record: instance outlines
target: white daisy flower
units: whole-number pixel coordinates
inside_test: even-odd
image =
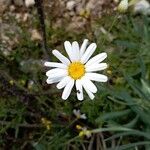
[[[74,109],[73,112],[73,113],[77,118],[78,119],[86,119],[87,118],[85,114],[81,114],[80,110],[78,110]]]
[[[62,95],[62,99],[66,100],[69,96],[74,85],[75,85],[77,92],[77,96],[78,100],[82,100],[84,99],[83,94],[83,88],[91,99],[94,99],[94,94],[92,94],[97,92],[97,88],[92,81],[102,82],[106,82],[108,80],[107,76],[97,73],[95,72],[103,70],[107,68],[107,64],[105,63],[100,63],[107,57],[107,53],[101,53],[97,55],[90,59],[90,58],[95,51],[97,46],[95,43],[90,44],[87,48],[88,42],[87,38],[86,40],[85,38],[82,45],[79,49],[79,45],[75,40],[72,44],[68,41],[65,41],[64,44],[65,49],[69,57],[69,59],[63,55],[57,50],[53,50],[52,52],[54,56],[55,56],[59,59],[61,63],[51,62],[45,62],[44,65],[48,67],[52,67],[55,69],[52,69],[46,72],[46,76],[49,78],[45,81],[49,84],[55,83],[59,82],[58,83],[56,87],[60,89],[64,88]]]

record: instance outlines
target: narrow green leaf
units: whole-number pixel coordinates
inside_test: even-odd
[[[135,113],[139,115],[140,119],[146,124],[150,125],[150,114],[145,113],[140,107],[136,105],[133,105],[129,107],[135,112]],[[135,103],[134,102],[130,95],[126,92],[122,92],[120,96],[120,98],[121,98],[127,102],[129,104]]]
[[[131,111],[132,110],[128,109],[127,110],[115,112],[112,112],[104,114],[96,119],[96,122],[106,121],[112,119],[116,119],[116,118],[124,116],[129,114]]]
[[[139,118],[139,116],[138,114],[135,118],[128,123],[122,126],[129,128],[133,128],[136,124]]]
[[[117,150],[127,150],[129,148],[136,147],[142,145],[150,145],[150,141],[142,141],[144,142],[140,142],[132,143],[128,144],[117,147]],[[114,150],[114,148],[109,148],[106,150]]]
[[[123,136],[135,135],[138,136],[145,137],[145,138],[150,140],[150,133],[140,131],[132,129],[132,131],[128,131],[115,134],[110,137],[104,140],[107,141]]]
[[[102,128],[95,129],[90,132],[95,133],[96,133],[108,131],[131,131],[133,130],[128,128],[117,126],[114,127]]]

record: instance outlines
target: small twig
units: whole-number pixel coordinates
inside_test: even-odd
[[[86,149],[85,145],[81,142],[81,147],[82,145],[83,150],[87,150]]]
[[[93,148],[94,136],[95,135],[93,135],[88,146],[88,150],[92,150]]]
[[[115,150],[118,150],[118,148],[121,142],[123,137],[121,136],[118,141],[116,146]],[[114,139],[113,138],[113,140],[114,140]]]
[[[100,133],[96,134],[96,144],[97,142],[96,146],[96,150],[105,150],[102,148],[102,144],[101,139],[99,134]]]
[[[105,143],[103,134],[101,132],[99,135],[101,139],[102,144],[104,149],[107,149],[106,143]]]
[[[41,141],[48,132],[50,130],[46,130],[41,136],[35,144],[36,145]]]
[[[111,25],[108,30],[108,33],[110,33],[112,29],[118,20],[118,15],[117,13]],[[104,37],[103,41],[101,43],[102,47],[103,46],[106,40],[106,37]]]
[[[19,127],[30,128],[42,128],[44,126],[37,124],[29,124],[21,123],[23,124],[19,123],[21,124],[17,124],[15,125]],[[12,122],[6,121],[0,121],[0,125],[7,125],[11,123]]]
[[[64,128],[65,129],[59,130],[61,131],[57,133],[53,138],[54,139],[58,137],[67,129],[79,119],[74,119],[71,123]],[[53,143],[54,141],[53,140],[49,143]]]
[[[36,6],[39,18],[41,28],[42,32],[42,36],[43,40],[42,45],[44,54],[46,58],[48,58],[48,54],[47,43],[46,33],[45,26],[44,15],[42,3],[43,3],[43,0],[35,0],[35,6]]]

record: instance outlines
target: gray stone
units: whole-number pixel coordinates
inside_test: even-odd
[[[147,15],[145,14],[150,14],[150,3],[146,0],[142,0],[138,2],[137,2],[134,7],[134,13],[139,13],[144,14]]]
[[[14,0],[14,4],[17,6],[23,6],[24,3],[23,0]]]
[[[66,5],[66,8],[69,10],[73,10],[74,6],[75,8],[76,2],[72,0],[70,1],[68,1]]]
[[[11,4],[11,0],[0,0],[0,4],[3,5],[10,5]]]
[[[11,0],[0,0],[0,14],[2,14],[8,7],[11,3]]]

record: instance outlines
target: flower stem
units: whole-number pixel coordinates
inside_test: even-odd
[[[35,0],[35,6],[36,6],[39,18],[41,28],[43,41],[42,42],[42,46],[43,52],[46,58],[48,58],[48,54],[47,41],[45,27],[44,15],[42,3],[43,3],[43,0]]]

